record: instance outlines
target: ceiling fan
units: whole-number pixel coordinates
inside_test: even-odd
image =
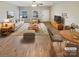
[[[43,3],[38,3],[35,1],[32,2],[32,7],[43,6]]]

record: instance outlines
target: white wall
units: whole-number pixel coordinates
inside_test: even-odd
[[[35,8],[29,7],[22,7],[21,6],[20,11],[23,11],[24,10],[28,12],[28,19],[32,18],[32,11],[34,10],[38,11],[39,17],[40,20],[43,21],[49,21],[49,7],[33,7]]]
[[[7,18],[7,11],[12,12],[14,12],[14,16],[15,14],[14,19],[15,20],[19,18],[19,11],[18,7],[4,2],[0,2],[0,22],[5,21],[3,20]]]
[[[41,12],[40,16],[41,14],[41,20],[44,21],[49,21],[49,9],[42,9]]]
[[[70,25],[72,23],[78,24],[79,26],[79,2],[58,2],[56,3],[55,3],[53,7],[51,9],[51,15],[52,13],[51,17],[52,19],[50,20],[53,20],[54,15],[60,15],[61,17],[62,13],[67,13],[68,18],[65,18],[65,25]]]

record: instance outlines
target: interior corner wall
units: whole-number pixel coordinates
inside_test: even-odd
[[[13,5],[3,2],[0,1],[0,22],[1,22],[5,21],[3,20],[7,18],[7,11],[12,12],[14,12],[14,20],[18,19],[19,17],[19,8],[17,6]]]
[[[69,2],[66,1],[65,2],[61,2],[55,3],[53,7],[50,9],[52,10],[51,14],[52,20],[51,18],[52,22],[54,19],[54,15],[57,15],[62,16],[62,13],[67,13],[67,17],[69,18],[65,18],[65,25],[71,25],[71,23],[75,23],[75,24],[79,25],[79,2],[71,2],[67,1]]]

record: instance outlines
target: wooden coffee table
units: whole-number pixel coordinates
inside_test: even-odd
[[[75,37],[74,36],[73,34],[71,34],[73,33],[68,30],[64,30],[59,32],[61,35],[62,36],[67,40],[79,45],[79,39]],[[74,32],[75,35],[78,35],[79,35],[79,32]]]

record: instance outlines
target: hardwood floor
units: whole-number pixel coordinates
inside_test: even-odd
[[[61,43],[61,47],[58,43],[54,42],[52,42],[53,50],[54,48],[57,58],[59,56],[60,57],[64,57],[65,51],[64,52],[65,44],[64,40],[67,40],[60,35],[59,31],[54,28],[50,23],[45,23],[45,24],[48,28],[52,29],[52,31],[54,34],[55,35],[61,36],[61,37],[61,38],[58,38],[61,39],[62,38],[63,40],[62,45]],[[77,55],[75,56],[79,57],[79,51],[77,51]],[[79,48],[77,46],[78,50],[79,50]],[[72,57],[73,57],[73,56],[72,55]]]
[[[65,44],[64,42],[61,43],[61,47],[57,42],[52,42],[52,44],[54,51],[56,55],[55,56],[59,57],[63,57],[64,52],[63,48],[65,47],[64,43]],[[53,31],[54,35],[56,35],[60,36],[58,29],[57,31],[49,22],[44,24]],[[61,39],[60,37],[59,39]],[[63,37],[63,39],[64,39],[64,38]]]
[[[52,42],[50,39],[49,35],[41,34],[43,35],[36,35],[36,37],[34,38],[36,38],[34,43],[28,43],[24,44],[20,41],[23,39],[23,33],[27,32],[26,27],[27,24],[22,25],[16,32],[15,32],[6,37],[0,37],[0,56],[2,57],[6,56],[7,57],[63,57],[64,51],[63,49],[65,45],[64,44],[66,43],[62,42],[61,46],[56,42]],[[60,36],[60,34],[58,32],[58,30],[54,29],[50,23],[45,23],[46,26],[53,30],[53,32],[55,35],[59,35]]]
[[[10,35],[6,37],[0,37],[0,55],[1,57],[4,56],[2,57],[7,56],[13,57],[11,56],[21,57],[25,56],[32,57],[30,56],[34,57],[34,56],[38,57],[42,56],[40,57],[46,57],[44,56],[48,57],[46,56],[51,56],[52,53],[50,53],[51,51],[52,46],[51,41],[49,35],[45,34],[46,35],[42,34],[44,35],[36,35],[35,38],[35,42],[33,43],[27,43],[25,44],[21,43],[21,41],[23,38],[23,33],[27,32],[26,31],[26,28],[25,28],[27,24],[24,24],[23,26],[19,28],[20,29]]]

